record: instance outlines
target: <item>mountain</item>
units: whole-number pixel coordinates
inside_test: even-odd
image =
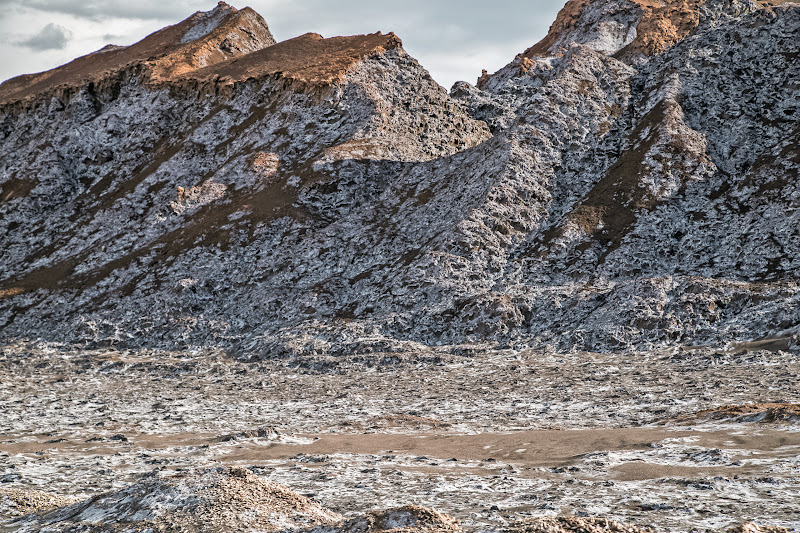
[[[800,127],[800,5],[744,0],[569,0],[545,38],[495,73],[445,91],[404,49],[394,34],[327,38],[308,34],[276,44],[265,22],[249,8],[238,11],[224,4],[123,48],[107,48],[46,73],[11,79],[0,86],[0,248],[0,336],[82,343],[172,347],[220,346],[243,358],[412,350],[475,343],[499,346],[603,350],[761,341],[790,350],[800,330],[798,183]]]
[[[153,86],[159,82],[179,80],[191,72],[234,58],[241,57],[276,43],[264,19],[249,7],[240,11],[221,1],[213,11],[196,13],[179,24],[167,27],[130,46],[109,45],[96,52],[79,58],[66,65],[43,73],[19,76],[3,83],[0,89],[0,103],[33,102],[49,95],[61,101],[69,101],[76,91],[85,90],[103,92],[111,85],[133,77],[139,82],[148,82]]]

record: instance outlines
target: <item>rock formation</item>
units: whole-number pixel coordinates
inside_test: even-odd
[[[11,525],[20,531],[89,533],[111,531],[180,531],[187,532],[248,531],[272,532],[303,528],[320,524],[336,524],[341,517],[281,485],[262,480],[245,469],[223,467],[169,476],[154,472],[133,485],[40,515],[30,515]]]
[[[703,410],[693,414],[677,417],[677,423],[693,424],[698,422],[714,420],[719,421],[727,421],[743,423],[795,423],[800,422],[800,405],[785,403],[762,403],[758,404],[734,405],[724,405],[716,408]]]
[[[77,502],[77,498],[53,494],[33,489],[8,488],[2,487],[0,490],[0,524],[4,523],[6,519],[11,519],[18,518],[35,513],[44,513],[60,507],[67,506]]]
[[[39,512],[26,515],[9,525],[17,532],[68,532],[72,533],[162,531],[200,532],[239,531],[256,531],[262,533],[282,531],[313,533],[369,533],[386,532],[429,533],[461,532],[457,520],[433,510],[413,505],[369,513],[348,520],[279,484],[266,481],[243,468],[218,467],[202,470],[194,470],[171,475],[157,471],[145,476],[138,482],[119,490],[99,495],[83,501],[48,511],[47,506],[40,506]],[[26,503],[30,509],[42,498],[41,493],[28,492],[32,503]]]
[[[800,6],[747,0],[671,1],[570,0],[545,38],[495,74],[482,76],[478,87],[459,81],[448,95],[389,33],[328,39],[312,33],[275,44],[264,21],[249,9],[237,11],[225,4],[156,33],[129,47],[104,49],[49,72],[12,79],[0,85],[0,245],[0,335],[82,343],[165,346],[221,346],[244,358],[409,350],[419,346],[474,343],[607,350],[674,344],[724,344],[772,339],[783,349],[793,349],[798,332],[800,252],[799,207]]]
[[[49,95],[62,100],[70,100],[76,90],[104,91],[106,84],[115,84],[125,77],[137,75],[137,81],[153,83],[179,79],[191,72],[234,58],[241,57],[276,43],[264,19],[250,8],[238,10],[222,2],[211,12],[199,12],[178,24],[167,27],[130,46],[109,45],[96,52],[79,58],[66,65],[44,73],[20,76],[3,83],[0,92],[0,103],[34,101]]]

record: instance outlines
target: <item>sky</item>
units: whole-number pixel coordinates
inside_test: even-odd
[[[474,83],[484,68],[492,73],[512,60],[514,56],[543,38],[565,0],[411,0],[387,2],[376,0],[228,0],[229,4],[240,9],[248,5],[264,17],[276,39],[280,41],[309,32],[321,33],[324,37],[393,31],[403,40],[404,48],[428,70],[436,81],[447,88],[460,79]],[[179,22],[197,11],[207,11],[216,7],[216,0],[0,0],[0,81],[22,74],[44,71],[101,48],[107,44],[128,45],[165,26]]]

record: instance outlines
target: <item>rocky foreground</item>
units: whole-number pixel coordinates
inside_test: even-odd
[[[476,86],[461,81],[447,94],[389,33],[327,39],[312,33],[276,44],[261,16],[223,4],[126,47],[108,47],[49,72],[12,79],[0,85],[0,248],[0,337],[182,349],[187,346],[222,347],[241,358],[394,351],[479,342],[497,346],[603,350],[760,342],[785,350],[796,348],[800,243],[797,190],[800,101],[800,9],[797,4],[749,0],[671,0],[659,4],[632,0],[570,0],[545,38],[495,74],[482,76]]]
[[[348,520],[279,484],[265,481],[243,468],[215,468],[165,476],[157,472],[126,488],[94,497],[88,500],[52,510],[57,500],[46,500],[40,493],[0,492],[0,510],[9,503],[38,507],[39,514],[29,514],[11,523],[10,527],[19,532],[39,532],[100,533],[109,531],[120,532],[218,532],[222,531],[330,533],[364,533],[377,532],[414,533],[457,533],[462,531],[459,522],[451,517],[431,509],[410,505],[383,511],[371,512]],[[607,519],[574,517],[541,517],[513,523],[489,531],[504,533],[650,533],[652,529],[624,525]],[[762,527],[748,523],[726,530],[727,533],[787,533],[786,528]]]
[[[444,349],[417,353],[252,362],[233,361],[220,351],[196,353],[107,349],[64,351],[55,346],[14,345],[3,348],[0,363],[0,519],[13,532],[21,515],[45,508],[68,508],[46,518],[30,517],[23,522],[27,530],[101,527],[113,532],[114,515],[130,520],[187,520],[197,512],[254,522],[230,531],[272,530],[265,523],[283,516],[260,496],[241,496],[242,506],[223,499],[205,470],[238,468],[260,480],[250,488],[284,486],[347,521],[408,505],[434,509],[457,520],[464,531],[497,531],[534,518],[574,517],[581,525],[604,520],[653,531],[722,531],[748,522],[796,530],[800,525],[800,378],[800,360],[796,354],[764,351],[740,353],[692,349],[613,353],[473,350],[450,354]],[[167,486],[188,479],[179,491],[152,496],[150,488]],[[122,513],[121,501],[136,511]],[[259,500],[257,515],[247,511]],[[172,516],[179,508],[190,515]]]

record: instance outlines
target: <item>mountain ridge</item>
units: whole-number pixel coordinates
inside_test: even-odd
[[[745,0],[712,0],[692,8],[690,29],[632,56],[633,31],[647,21],[641,4],[618,0],[570,1],[564,10],[578,15],[577,35],[542,55],[528,51],[476,86],[459,81],[448,95],[390,33],[326,39],[309,34],[182,74],[176,81],[159,85],[135,77],[99,99],[84,87],[63,97],[0,105],[0,191],[6,272],[0,279],[0,326],[4,338],[52,336],[71,342],[222,346],[244,358],[413,350],[440,345],[553,346],[559,349],[614,350],[680,344],[715,344],[781,337],[793,347],[800,323],[796,225],[796,117],[800,110],[797,63],[800,10],[796,5],[766,6]],[[652,8],[682,14],[688,4],[676,0]]]
[[[89,82],[99,85],[125,71],[134,68],[152,84],[181,78],[193,71],[273,45],[275,41],[264,19],[249,7],[238,10],[221,1],[216,8],[208,12],[197,12],[180,23],[159,30],[130,46],[119,46],[109,45],[97,51],[78,58],[67,64],[41,73],[18,76],[0,84],[0,105],[5,105],[46,93],[56,93],[83,86]]]

